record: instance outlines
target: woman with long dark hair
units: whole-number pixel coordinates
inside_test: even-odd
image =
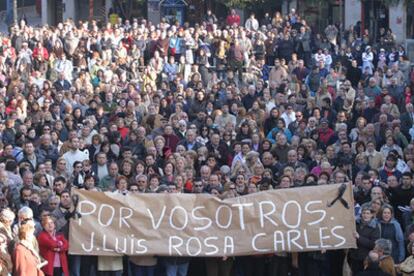
[[[380,211],[379,216],[376,223],[380,230],[380,238],[389,239],[392,243],[392,250],[391,255],[395,263],[400,263],[404,260],[405,256],[405,249],[403,232],[400,224],[394,217],[394,210],[392,206],[388,204],[384,204]]]
[[[269,117],[266,120],[265,118],[264,127],[264,133],[269,133],[270,130],[277,126],[277,120],[279,119],[280,115],[280,114],[279,110],[275,107],[272,109],[271,109]]]

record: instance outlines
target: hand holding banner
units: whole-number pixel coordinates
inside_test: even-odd
[[[353,204],[352,186],[348,184],[342,196],[338,197],[339,184],[313,187],[305,187],[261,192],[241,197],[222,200],[206,194],[143,194],[123,196],[119,194],[83,191],[79,190],[75,192],[79,197],[78,211],[82,216],[70,222],[70,253],[82,255],[147,255],[170,256],[230,256],[260,254],[276,252],[292,252],[355,248],[356,242],[353,234],[355,230],[355,222]]]

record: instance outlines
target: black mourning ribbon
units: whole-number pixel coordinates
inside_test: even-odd
[[[72,213],[72,218],[74,219],[78,219],[82,217],[82,215],[77,211],[77,207],[79,202],[79,195],[72,195],[72,200],[74,207],[74,211]]]
[[[350,208],[348,203],[344,198],[343,200],[343,196],[346,190],[347,186],[344,182],[339,188],[338,191],[338,195],[332,202],[328,203],[327,207],[331,207],[339,200],[346,209],[348,209]]]

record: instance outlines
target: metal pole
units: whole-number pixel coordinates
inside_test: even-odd
[[[92,20],[93,19],[94,11],[94,0],[89,0],[89,20]]]
[[[343,28],[344,23],[343,8],[343,1],[341,0],[339,0],[339,9],[340,17],[339,34],[339,47],[342,47]]]
[[[14,24],[17,24],[18,22],[18,17],[17,4],[17,0],[13,0],[13,20]]]

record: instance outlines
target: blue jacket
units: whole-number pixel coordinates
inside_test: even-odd
[[[384,182],[387,182],[388,176],[387,172],[382,168],[378,173],[379,175],[380,180]],[[402,174],[399,170],[395,169],[392,174],[393,175],[399,180],[402,176]]]
[[[397,256],[397,260],[393,260],[397,263],[401,263],[405,258],[405,248],[404,237],[403,232],[399,223],[396,219],[392,218],[390,222],[395,228],[395,241],[397,242],[398,246],[396,249],[392,248],[392,254],[393,256]],[[382,220],[378,219],[375,220],[377,224],[380,229],[380,235],[382,238],[382,233],[381,224]],[[397,250],[397,253],[394,253],[394,250]]]
[[[276,134],[281,130],[277,127],[276,127],[272,129],[271,129],[269,133],[267,135],[266,139],[270,140],[274,145],[275,142]],[[285,134],[289,144],[292,138],[292,134],[290,130],[286,128],[283,132]]]

